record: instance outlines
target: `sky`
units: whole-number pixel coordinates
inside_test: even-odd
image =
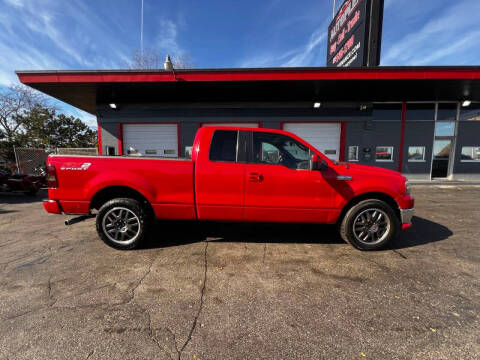
[[[143,47],[157,52],[162,58],[167,54],[188,55],[194,68],[325,66],[327,29],[332,17],[332,0],[189,0],[144,0],[144,26]],[[136,51],[140,49],[141,0],[0,0],[0,87],[18,83],[14,70],[125,69]],[[480,65],[480,29],[477,18],[480,13],[480,0],[385,0],[381,65]],[[95,117],[58,101],[57,107],[62,111],[80,118],[93,127],[96,123]],[[337,0],[337,9],[341,1]]]

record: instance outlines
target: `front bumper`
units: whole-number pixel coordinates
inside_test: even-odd
[[[412,223],[412,219],[414,214],[414,208],[409,208],[411,209],[400,209],[400,214],[402,226],[402,229],[405,229],[410,227]]]

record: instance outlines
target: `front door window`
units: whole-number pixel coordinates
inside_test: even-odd
[[[271,133],[253,132],[253,162],[263,164],[273,164],[282,165],[292,169],[301,169],[305,170],[309,169],[310,163],[310,149],[290,137],[280,134]]]

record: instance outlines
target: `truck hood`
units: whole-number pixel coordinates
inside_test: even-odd
[[[381,168],[376,166],[364,165],[348,163],[340,163],[336,166],[340,166],[342,170],[352,174],[366,175],[375,176],[381,176],[398,177],[403,178],[403,176],[397,171]]]

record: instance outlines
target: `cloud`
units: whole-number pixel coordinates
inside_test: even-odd
[[[316,27],[314,31],[310,35],[307,41],[302,45],[282,51],[265,51],[257,55],[251,56],[240,61],[239,66],[242,67],[273,67],[277,66],[288,67],[311,66],[318,65],[317,61],[320,53],[323,59],[323,52],[321,49],[326,42],[328,26],[331,20],[328,16],[320,26]]]
[[[24,0],[5,0],[7,3],[13,6],[18,7],[23,7],[25,4]]]
[[[160,27],[159,32],[157,36],[157,45],[158,49],[163,51],[169,54],[183,54],[184,52],[180,46],[178,42],[178,25],[171,20],[167,19],[161,19],[159,22]]]
[[[381,63],[383,65],[421,65],[444,64],[457,64],[461,59],[459,54],[478,47],[480,36],[477,25],[477,18],[470,15],[480,13],[480,2],[476,0],[469,1],[465,0],[445,8],[437,17],[437,14],[431,14],[430,20],[422,27],[417,31],[411,32],[402,38],[398,39],[391,39],[393,44],[386,48]]]
[[[286,62],[281,66],[288,66],[286,67],[295,66],[307,66],[312,64],[312,60],[314,57],[314,51],[317,51],[320,44],[326,39],[327,35],[327,29],[328,23],[326,22],[323,24],[312,33],[306,45],[305,45],[294,55]]]

